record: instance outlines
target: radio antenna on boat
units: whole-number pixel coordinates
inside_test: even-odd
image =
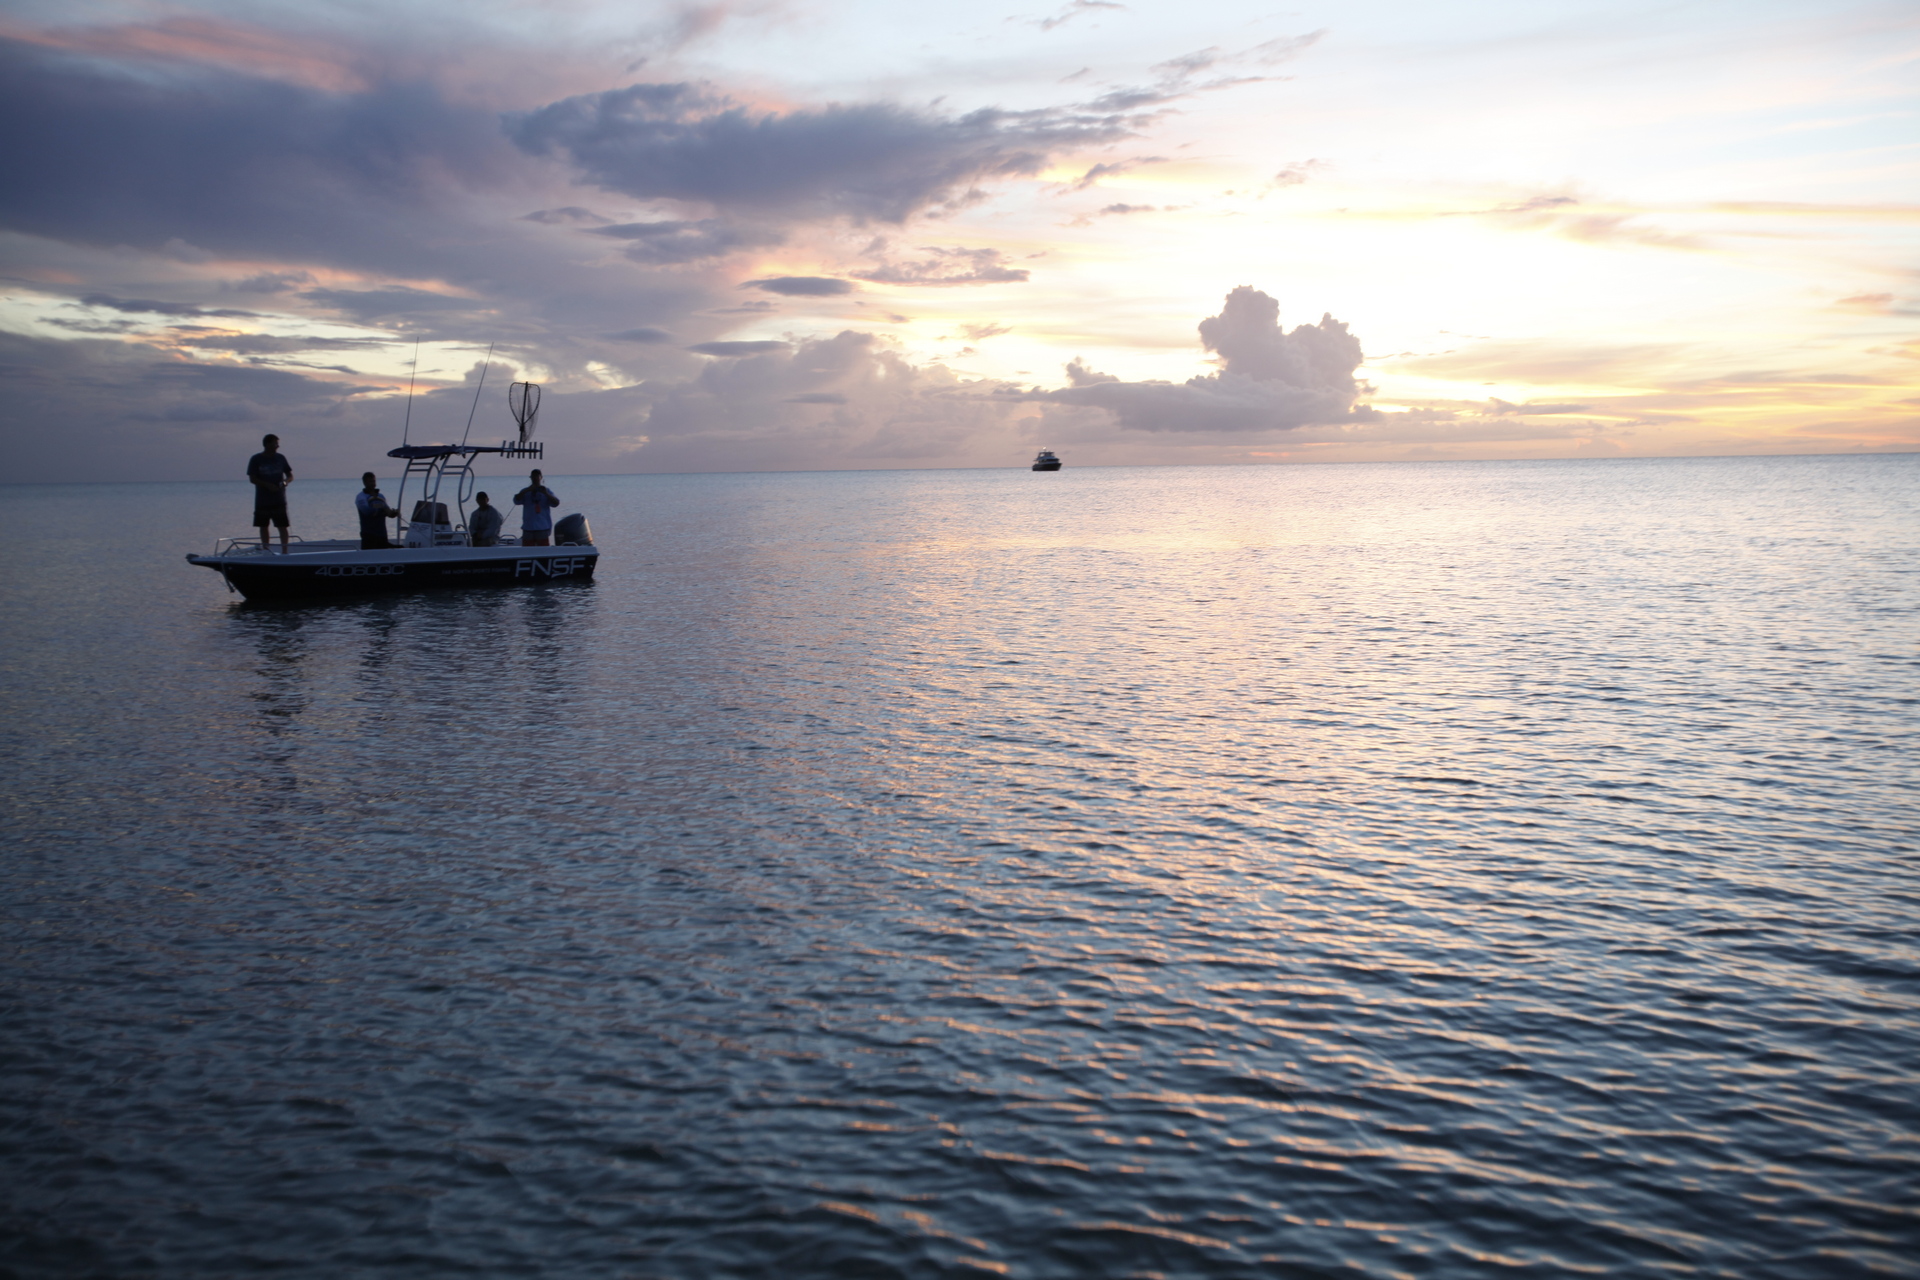
[[[403,447],[407,446],[410,427],[411,404],[414,394],[414,386],[417,373],[418,354],[420,339],[417,334],[412,366],[410,370],[409,388],[405,419],[403,423]]]
[[[541,395],[540,385],[532,382],[516,382],[510,385],[508,396],[509,409],[519,428],[518,443],[523,446],[527,444],[538,414]]]
[[[475,400],[470,411],[468,422],[462,438],[462,446],[466,444],[484,385],[485,377],[490,367],[491,353],[496,344],[490,343],[486,359],[476,390]]]

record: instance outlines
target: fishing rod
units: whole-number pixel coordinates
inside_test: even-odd
[[[408,444],[408,435],[410,428],[411,405],[414,395],[414,387],[417,374],[418,352],[421,338],[417,335],[410,376],[405,420],[403,424],[403,448]]]
[[[477,408],[487,372],[490,367],[491,354],[496,344],[490,343],[483,370],[476,388],[476,393],[467,424],[461,442],[462,446],[466,445]]]

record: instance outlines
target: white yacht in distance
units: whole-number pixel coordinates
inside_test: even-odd
[[[219,572],[228,587],[249,600],[287,601],[448,587],[511,586],[591,579],[599,556],[584,515],[574,514],[555,522],[552,546],[522,546],[517,538],[502,534],[489,546],[473,546],[467,525],[467,506],[476,486],[475,464],[481,455],[498,455],[504,459],[542,459],[544,444],[526,439],[538,402],[538,387],[516,383],[509,400],[521,425],[520,439],[493,446],[404,444],[388,453],[407,464],[392,509],[403,513],[410,484],[419,483],[410,516],[395,515],[398,536],[390,548],[363,550],[359,539],[293,540],[286,553],[261,547],[257,535],[224,538],[211,555],[188,554],[187,561]]]
[[[1038,472],[1045,471],[1059,471],[1063,464],[1060,458],[1052,451],[1048,449],[1041,449],[1031,465],[1031,470]]]

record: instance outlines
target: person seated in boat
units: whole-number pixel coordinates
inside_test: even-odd
[[[247,466],[247,476],[255,491],[254,510],[254,523],[259,532],[262,552],[270,551],[268,527],[270,523],[278,527],[283,555],[288,554],[289,520],[285,491],[293,479],[293,470],[289,460],[278,451],[279,437],[268,433],[262,440],[263,451],[252,456]]]
[[[552,527],[552,511],[558,504],[558,496],[543,485],[543,474],[538,468],[530,472],[530,484],[515,495],[512,502],[522,507],[522,529],[521,546],[549,546]]]
[[[374,472],[363,473],[363,490],[354,497],[360,525],[361,550],[388,549],[393,546],[387,535],[385,521],[397,514],[389,505],[377,485],[377,478]]]
[[[468,519],[468,529],[472,547],[489,547],[497,545],[503,519],[501,511],[490,504],[487,492],[479,492],[475,495],[476,509]]]

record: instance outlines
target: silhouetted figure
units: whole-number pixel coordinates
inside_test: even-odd
[[[538,468],[530,472],[530,484],[514,496],[514,503],[522,507],[522,530],[521,545],[526,546],[549,546],[552,527],[552,512],[558,504],[558,496],[543,485],[543,474]]]
[[[248,479],[255,487],[253,523],[258,527],[262,551],[270,551],[268,527],[271,523],[279,528],[283,556],[288,553],[290,519],[288,514],[285,491],[294,478],[290,460],[278,452],[279,438],[273,434],[268,434],[262,440],[263,450],[250,458],[247,468]]]
[[[388,504],[384,496],[378,489],[375,472],[363,473],[363,489],[355,498],[360,528],[361,550],[388,549],[393,546],[387,535],[385,521],[397,514]]]
[[[468,520],[468,528],[472,545],[478,547],[489,547],[497,545],[503,522],[503,516],[499,509],[491,506],[488,493],[480,492],[475,495],[477,507]]]

